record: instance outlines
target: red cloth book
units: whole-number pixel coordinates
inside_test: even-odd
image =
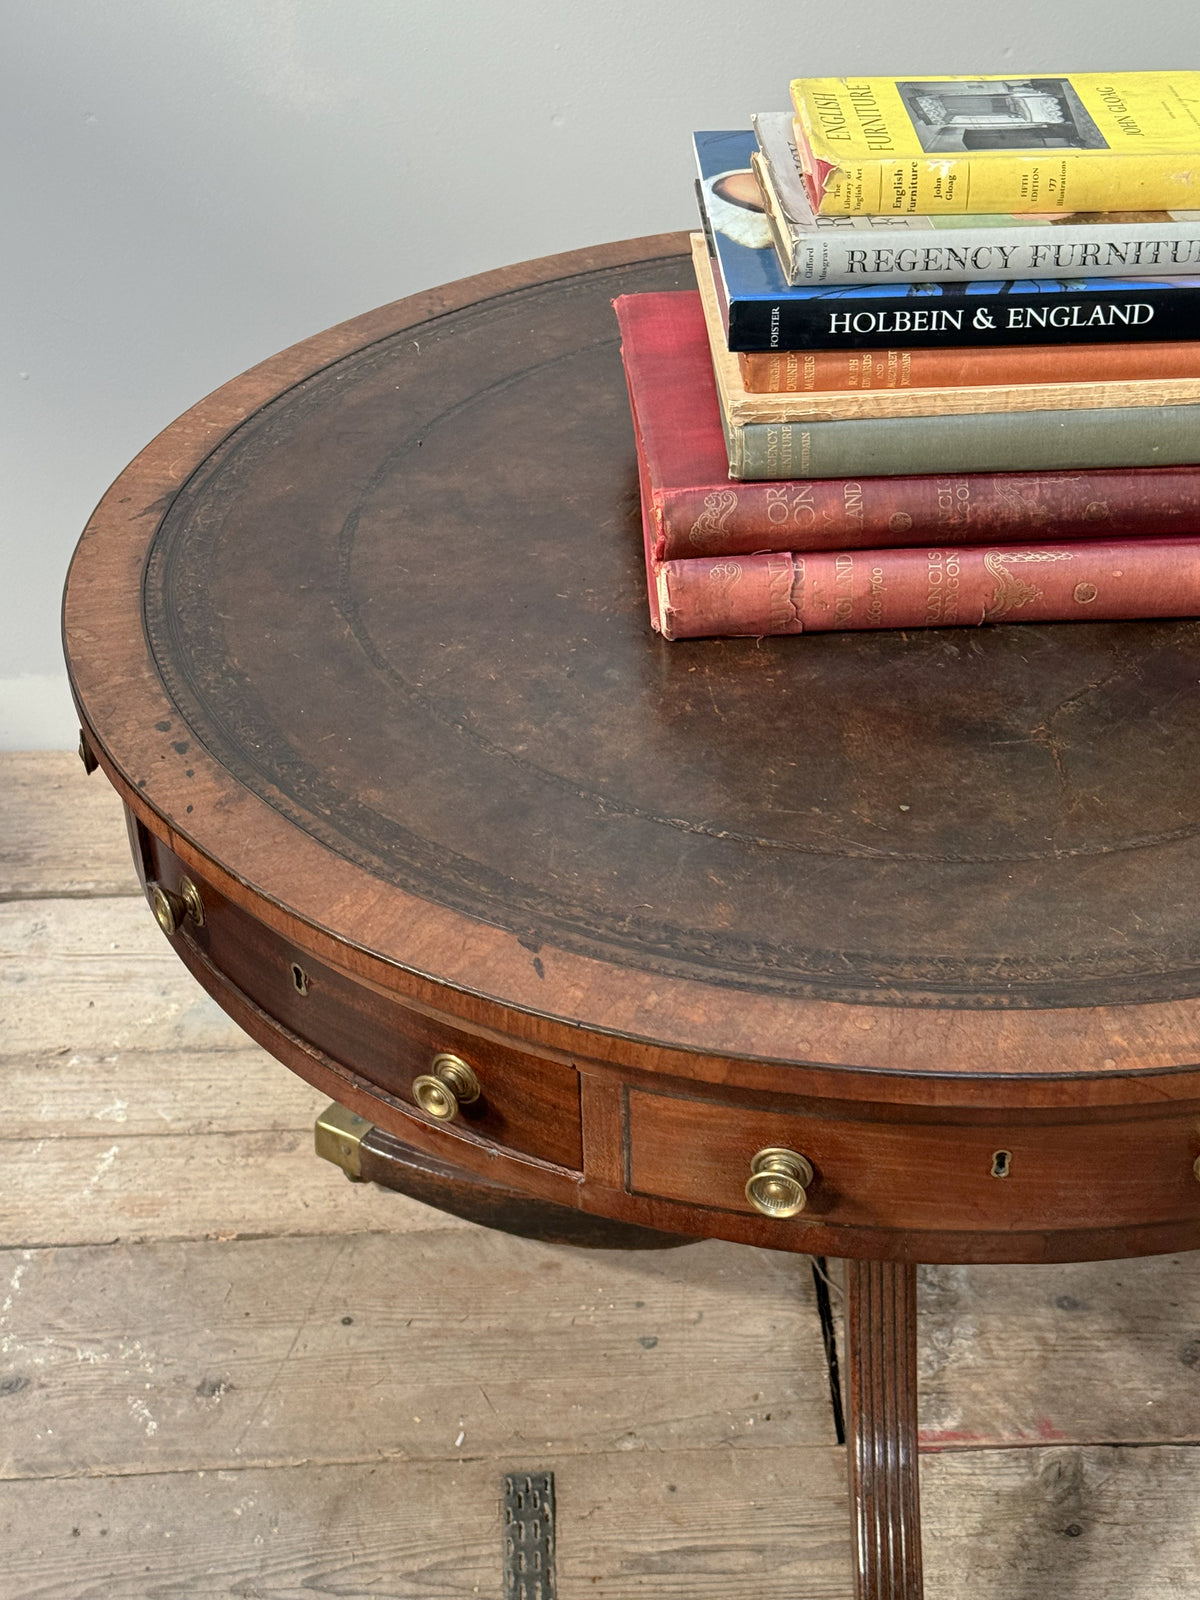
[[[650,624],[667,639],[772,635],[859,629],[973,625],[1005,621],[1091,621],[1200,614],[1200,537],[1068,540],[1061,543],[967,545],[713,555],[661,561],[654,555],[656,531],[647,452],[635,417]]]
[[[1087,621],[1200,615],[1200,537],[1066,541],[1062,543],[758,554],[653,562],[648,570],[652,581],[651,620],[667,639],[710,636],[761,636],[819,631],[983,624],[993,622]]]
[[[659,561],[698,556],[884,548],[894,546],[1005,543],[1190,534],[1200,530],[1200,466],[1038,473],[932,475],[748,482],[731,482],[699,293],[678,292],[623,296],[614,303],[622,335],[622,356],[644,460],[651,555]]]

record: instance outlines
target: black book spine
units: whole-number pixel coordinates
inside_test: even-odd
[[[728,342],[734,351],[925,348],[1180,341],[1200,338],[1200,285],[1195,285],[1064,289],[1048,294],[1005,283],[993,293],[966,293],[966,285],[941,285],[941,294],[842,298],[731,299],[728,314]]]

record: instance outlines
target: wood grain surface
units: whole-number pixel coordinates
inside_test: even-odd
[[[727,641],[671,649],[646,631],[631,437],[610,303],[613,294],[686,283],[685,241],[669,236],[515,267],[385,308],[277,356],[197,406],[146,449],[99,508],[78,549],[66,599],[66,633],[75,689],[98,758],[149,827],[231,899],[330,956],[413,1000],[551,1045],[697,1075],[752,1073],[751,1060],[778,1060],[815,1088],[828,1067],[966,1082],[1012,1076],[1119,1078],[1124,1072],[1195,1068],[1200,982],[1191,913],[1200,860],[1194,793],[1200,625],[1180,622]]]
[[[106,896],[75,904],[94,918],[59,927],[54,949],[73,951],[77,1001],[63,1009],[53,964],[26,966],[11,942],[0,960],[0,1062],[6,1102],[20,1107],[0,1142],[7,1208],[0,1236],[0,1515],[6,1600],[152,1599],[165,1593],[288,1600],[300,1593],[458,1600],[501,1594],[500,1480],[506,1470],[553,1469],[559,1495],[559,1590],[562,1600],[850,1600],[852,1588],[844,1451],[830,1443],[820,1339],[805,1262],[717,1243],[634,1258],[506,1242],[371,1186],[355,1186],[310,1154],[310,1113],[325,1102],[254,1047],[225,1048],[165,1024],[160,1040],[129,1048],[94,1020],[113,952],[108,918],[133,910],[147,929],[147,960],[163,943],[145,907]],[[1070,1266],[922,1268],[917,1278],[926,1593],[935,1600],[1018,1600],[1055,1591],[1100,1600],[1197,1600],[1200,1413],[1195,1406],[1200,1256]],[[110,811],[107,836],[93,826],[85,778],[33,756],[18,829],[40,857],[40,909],[58,918],[66,888],[93,853],[118,861],[124,830]],[[52,1210],[53,1174],[83,1173],[105,1133],[125,1140],[127,1203],[103,1243],[69,1244],[92,1197]],[[296,1136],[286,1181],[263,1202],[265,1151],[282,1133]],[[208,1002],[174,961],[163,1016],[177,1018]],[[65,803],[46,815],[38,796],[38,763],[63,778]],[[218,1199],[248,1235],[202,1238]],[[394,1247],[399,1251],[387,1285],[353,1271]],[[175,1185],[173,1238],[144,1225]],[[21,1031],[7,1030],[14,991],[24,993]],[[656,1392],[653,1378],[681,1383],[681,1405]],[[221,1157],[177,1160],[187,1144]],[[225,1173],[221,1195],[204,1198],[217,1170]],[[132,920],[115,935],[134,949]],[[505,1418],[525,1432],[502,1440]]]
[[[104,895],[135,895],[140,893],[124,832],[120,802],[109,786],[98,783],[81,788],[79,757],[66,751],[2,752],[0,758],[0,901],[42,897],[49,892],[59,898]]]
[[[64,634],[85,737],[134,819],[134,848],[175,951],[236,1022],[314,1084],[434,1153],[447,1138],[466,1169],[527,1177],[529,1194],[655,1227],[891,1260],[1034,1259],[1188,1247],[1200,1240],[1200,1195],[1192,1173],[1200,1138],[1200,980],[1192,908],[1200,872],[1200,821],[1193,810],[1200,624],[991,629],[967,642],[940,631],[668,648],[645,634],[631,443],[610,306],[612,295],[687,281],[682,241],[657,239],[516,267],[372,313],[265,363],[180,418],[120,478],[83,534],[68,583]],[[896,1516],[864,1489],[892,1554],[857,1563],[870,1591],[919,1593],[912,1381],[913,1269],[875,1264],[851,1268],[851,1417],[887,1499],[906,1503]],[[737,1196],[751,1147],[778,1130],[817,1154],[809,1207],[791,1228],[764,1225]],[[494,1086],[446,1132],[413,1112],[409,1095],[421,1055],[476,1049]],[[886,1319],[854,1334],[864,1283],[904,1284],[905,1426],[873,1426],[892,1401]],[[62,912],[7,928],[14,962],[81,966]],[[91,1171],[70,1209],[102,1228],[99,1195],[121,1149],[74,1140]],[[272,1159],[250,1133],[204,1135],[242,1166]],[[189,1028],[164,991],[127,1044],[143,1049],[161,1016]],[[433,1280],[405,1273],[443,1324],[441,1251]],[[32,1006],[16,1002],[28,1054],[47,1053]],[[685,1080],[700,1087],[683,1129],[673,1123]],[[185,920],[183,899],[194,873],[206,907]],[[156,1442],[161,1424],[145,1400],[133,1414]],[[528,1407],[535,1374],[507,1356]],[[297,1358],[310,1332],[305,1312],[286,1352]],[[304,1461],[282,1427],[280,1464]],[[272,1415],[263,1397],[239,1437]],[[880,1472],[900,1441],[905,1470]],[[615,1362],[621,1400],[637,1387]],[[84,982],[62,987],[77,1010]]]
[[[195,407],[152,443],[106,496],[79,543],[65,597],[67,656],[88,742],[136,819],[143,875],[173,893],[197,881],[209,914],[173,935],[174,949],[238,1023],[297,1072],[404,1140],[541,1198],[629,1223],[805,1251],[913,1260],[1045,1260],[1188,1249],[1200,1242],[1200,977],[1193,908],[1200,888],[1200,824],[1193,775],[1200,748],[1200,623],[1186,622],[887,632],[669,648],[646,631],[632,438],[611,298],[689,281],[684,241],[667,236],[514,267],[382,309],[282,353]],[[807,1146],[819,1174],[806,1212],[788,1226],[764,1225],[741,1196],[748,1161],[768,1142]],[[476,1052],[489,1090],[445,1130],[413,1111],[412,1086],[439,1050]],[[293,965],[318,974],[303,996],[288,981]],[[764,1137],[768,1108],[791,1119]]]
[[[322,1415],[322,1459],[437,1459],[453,1452],[498,1457],[522,1449],[563,1454],[684,1448],[742,1449],[793,1437],[832,1445],[834,1436],[823,1362],[792,1359],[813,1333],[813,1308],[797,1263],[711,1242],[681,1253],[576,1252],[466,1226],[441,1230],[433,1216],[410,1234],[343,1232],[337,1236],[206,1241],[24,1252],[19,1287],[6,1321],[9,1363],[25,1384],[6,1400],[0,1471],[10,1478],[188,1468],[202,1435],[204,1464],[214,1470],[307,1460],[313,1417]],[[133,1324],[139,1336],[121,1345],[120,1331]],[[714,1376],[735,1349],[734,1371]]]

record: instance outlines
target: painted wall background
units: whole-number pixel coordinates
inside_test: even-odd
[[[689,136],[693,127],[743,126],[753,110],[785,107],[787,79],[798,74],[1100,70],[1200,65],[1200,14],[1188,0],[1131,7],[1106,0],[947,6],[927,0],[841,0],[840,5],[719,4],[714,0],[609,0],[604,6],[515,0],[502,4],[382,0],[0,0],[0,216],[5,220],[0,438],[0,748],[67,747],[77,738],[57,636],[60,587],[75,539],[96,500],[141,444],[207,391],[273,351],[359,311],[449,279],[535,255],[693,224]]]

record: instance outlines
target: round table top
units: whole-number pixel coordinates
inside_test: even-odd
[[[611,301],[617,294],[691,287],[685,237],[666,236],[511,268],[389,306],[301,344],[230,384],[168,428],[117,481],[83,536],[68,585],[64,622],[74,690],[98,755],[133,807],[223,874],[230,892],[354,951],[363,968],[434,1004],[468,994],[483,1015],[533,1018],[548,1040],[573,1031],[670,1049],[920,1073],[1098,1075],[1185,1067],[1198,1059],[1200,980],[1200,622],[1004,626],[665,643],[648,626],[635,455]]]

